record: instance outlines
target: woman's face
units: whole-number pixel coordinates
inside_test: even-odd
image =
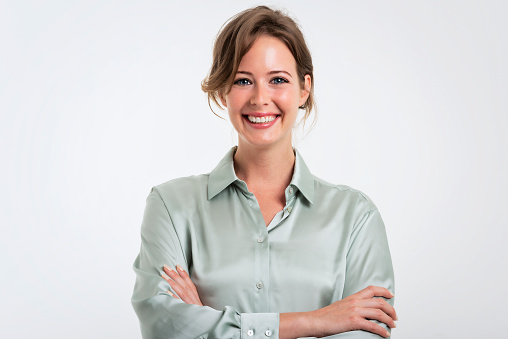
[[[276,38],[264,35],[258,38],[250,49],[243,57],[240,63],[230,91],[221,100],[223,105],[227,107],[230,119],[239,136],[239,144],[246,143],[258,146],[291,145],[291,132],[296,120],[299,106],[304,104],[309,94],[307,90],[303,89],[299,82],[296,67],[296,61],[285,44]],[[305,88],[310,88],[311,76],[305,75]]]

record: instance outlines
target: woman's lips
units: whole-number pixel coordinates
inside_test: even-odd
[[[267,123],[273,121],[277,116],[275,115],[256,116],[254,116],[256,115],[247,115],[248,120],[253,123]]]
[[[243,115],[244,119],[248,122],[249,125],[255,128],[267,128],[272,126],[277,120],[280,116],[281,115],[269,114],[267,115]]]

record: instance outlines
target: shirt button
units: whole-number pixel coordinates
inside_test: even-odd
[[[272,334],[273,333],[269,330],[266,330],[265,332],[265,336],[270,337]]]
[[[293,189],[291,186],[289,189],[289,193],[292,194],[293,194]]]
[[[254,333],[253,330],[248,330],[247,333],[248,336],[253,336]]]
[[[248,200],[250,201],[248,202],[251,207],[253,206],[253,205],[252,201]]]
[[[263,287],[263,286],[262,282],[258,282],[256,285],[256,286],[258,289],[262,289]]]
[[[292,208],[290,205],[287,209],[288,213],[291,213],[292,209]]]
[[[261,243],[265,240],[261,237],[259,237],[257,240],[258,243]]]

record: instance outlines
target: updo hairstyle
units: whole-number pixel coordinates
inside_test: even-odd
[[[211,102],[215,103],[219,108],[223,109],[219,99],[229,93],[242,58],[249,50],[257,38],[263,35],[267,35],[277,38],[287,46],[295,59],[298,78],[302,90],[305,84],[304,77],[308,74],[311,79],[311,86],[307,100],[300,108],[305,110],[304,121],[308,118],[315,104],[314,99],[314,83],[312,57],[300,29],[294,20],[287,15],[278,10],[274,10],[265,6],[258,6],[241,12],[230,19],[223,25],[216,38],[213,50],[213,62],[208,75],[202,82],[201,87],[208,97],[208,103],[213,112]]]

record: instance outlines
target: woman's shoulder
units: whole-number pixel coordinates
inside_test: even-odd
[[[334,184],[313,175],[314,181],[316,199],[324,199],[327,203],[338,204],[346,204],[353,205],[357,208],[365,211],[378,209],[369,196],[362,191],[343,184]]]
[[[198,175],[176,178],[172,179],[152,187],[151,193],[159,195],[162,200],[167,201],[172,201],[176,202],[178,201],[187,202],[206,196],[207,186],[209,174],[202,174]]]

